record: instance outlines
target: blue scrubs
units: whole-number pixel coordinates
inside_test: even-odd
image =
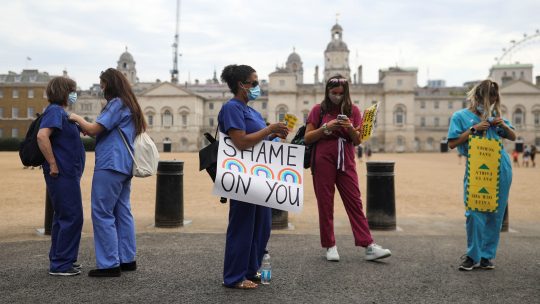
[[[51,272],[62,272],[71,269],[73,263],[77,260],[83,222],[83,213],[80,180],[85,166],[85,153],[78,126],[68,120],[68,115],[62,107],[56,104],[50,104],[44,112],[40,128],[49,128],[53,130],[50,138],[52,149],[60,174],[56,177],[50,177],[50,165],[46,160],[42,167],[48,191],[54,211],[51,234],[51,246],[49,255]]]
[[[224,268],[224,285],[231,287],[246,279],[250,279],[254,278],[261,264],[270,235],[271,229],[271,209],[266,207],[235,200],[230,200],[229,222],[227,230],[225,251]],[[258,112],[241,101],[236,99],[230,99],[222,108],[219,114],[218,119],[221,132],[226,133],[232,129],[244,130],[248,134],[256,132],[266,127],[265,121]]]
[[[479,262],[481,258],[492,259],[496,257],[496,251],[498,246],[500,233],[505,211],[508,201],[509,191],[512,180],[512,169],[509,156],[504,149],[501,153],[501,158],[499,176],[499,196],[497,212],[483,212],[466,210],[467,254],[475,263]],[[464,132],[474,125],[480,123],[481,119],[467,108],[454,113],[451,119],[447,139],[456,139]],[[505,135],[503,128],[492,126],[486,131],[486,138],[501,139],[501,135]],[[468,141],[456,147],[461,155],[468,156]],[[464,181],[464,201],[466,204],[466,194],[468,182],[468,166],[466,166]],[[508,120],[504,119],[505,124],[514,129]]]
[[[130,110],[119,98],[111,99],[95,121],[106,129],[96,137],[96,162],[92,185],[92,216],[97,269],[102,269],[118,267],[120,263],[128,263],[135,261],[136,247],[134,219],[131,213],[130,200],[130,195],[133,161],[118,131],[121,130],[133,152],[133,142],[136,134],[135,127]]]

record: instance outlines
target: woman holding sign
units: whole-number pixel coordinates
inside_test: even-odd
[[[498,85],[490,80],[484,80],[473,88],[468,94],[468,98],[471,103],[470,107],[456,112],[452,116],[448,133],[449,148],[458,148],[458,152],[467,158],[467,163],[464,181],[464,197],[466,209],[467,252],[459,269],[469,271],[475,268],[491,269],[495,267],[491,260],[495,258],[500,232],[507,203],[512,177],[512,170],[509,156],[502,147],[501,139],[505,138],[513,141],[516,137],[512,126],[508,120],[501,118],[500,99]],[[494,209],[488,206],[488,201],[493,201]],[[494,144],[495,148],[489,148],[489,144]],[[493,192],[489,186],[493,184]],[[493,193],[498,192],[498,198]],[[487,164],[494,162],[493,166]]]
[[[326,84],[324,100],[319,104],[315,105],[308,116],[305,137],[305,144],[317,143],[312,158],[312,170],[314,187],[318,205],[321,243],[322,247],[326,249],[326,258],[330,261],[339,261],[339,256],[335,242],[333,218],[334,194],[336,186],[342,199],[351,224],[356,246],[365,247],[365,260],[375,260],[390,257],[391,252],[374,243],[363,211],[355,160],[355,146],[359,145],[361,140],[361,117],[360,110],[352,104],[349,92],[348,80],[339,75],[329,78]]]
[[[270,235],[271,227],[271,208],[230,199],[229,223],[227,229],[224,266],[224,278],[223,285],[230,288],[247,289],[255,289],[258,285],[253,281],[257,276],[257,271],[260,267]],[[256,71],[252,67],[245,65],[229,65],[224,68],[221,75],[222,81],[226,82],[234,97],[224,104],[218,115],[219,128],[221,132],[227,134],[238,149],[242,150],[249,149],[264,140],[271,140],[276,137],[285,138],[288,133],[287,125],[280,123],[275,123],[267,126],[261,114],[247,104],[259,97],[261,92]]]

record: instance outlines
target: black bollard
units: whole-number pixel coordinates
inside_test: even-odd
[[[52,204],[48,190],[46,188],[46,196],[45,209],[44,230],[44,235],[51,235],[52,225],[52,223],[54,212]]]
[[[288,212],[286,211],[281,210],[277,209],[272,209],[272,229],[284,229],[288,228]]]
[[[441,140],[440,145],[440,151],[441,153],[445,153],[448,152],[448,141],[446,140]]]
[[[394,162],[392,161],[385,162],[379,161],[369,161],[367,164],[367,218],[370,229],[377,230],[396,230],[395,199],[394,176]]]
[[[509,231],[509,227],[508,210],[508,204],[505,209],[505,212],[501,229],[501,232],[507,232]]]
[[[183,161],[159,161],[157,171],[156,194],[155,227],[171,228],[183,226],[184,215],[183,214]]]

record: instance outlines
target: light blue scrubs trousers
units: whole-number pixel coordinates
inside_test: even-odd
[[[118,267],[120,263],[127,263],[135,261],[136,247],[134,219],[131,213],[130,200],[131,176],[127,175],[111,170],[102,169],[94,171],[91,200],[92,202],[92,217],[97,268],[104,269]]]

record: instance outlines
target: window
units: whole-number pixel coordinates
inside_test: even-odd
[[[524,71],[521,71],[520,74],[520,78],[524,78]]]
[[[439,109],[439,101],[434,101],[434,109]]]
[[[420,125],[421,127],[425,127],[425,121],[426,123],[425,117],[421,117],[420,120]]]
[[[357,105],[361,102],[359,100],[355,100],[354,103],[355,104]]]
[[[12,138],[18,138],[19,131],[18,128],[13,128],[12,131]]]
[[[285,80],[279,80],[279,85],[281,86],[285,86]]]
[[[3,108],[0,108],[0,118],[3,118],[4,114],[3,116]]]
[[[401,79],[397,79],[397,86],[402,86],[403,82],[403,80]]]
[[[180,151],[185,152],[183,151],[188,151],[189,147],[189,143],[187,138],[181,138],[180,143]]]
[[[209,118],[209,124],[212,128],[214,125],[214,118]]]
[[[425,101],[421,101],[420,103],[420,107],[421,109],[425,109],[426,105]]]
[[[212,110],[214,109],[214,104],[215,103],[211,102],[209,104],[209,109]]]
[[[439,127],[439,119],[440,118],[436,117],[434,119],[434,125],[435,127]]]
[[[304,105],[308,105],[309,103],[309,101],[305,100],[303,102]]]
[[[399,125],[403,125],[405,122],[405,111],[403,107],[404,106],[399,106],[395,109],[394,114],[394,124]]]
[[[534,120],[534,126],[536,127],[540,127],[540,111],[536,110],[538,111],[533,112]]]
[[[397,145],[401,147],[402,146],[404,146],[405,140],[406,139],[402,136],[398,136],[397,139]]]
[[[278,122],[282,122],[284,121],[284,117],[287,112],[287,109],[284,107],[279,107],[277,112],[277,116],[276,119]]]
[[[32,89],[28,89],[27,94],[28,98],[34,98],[34,90]]]
[[[19,114],[19,109],[17,108],[12,108],[12,118],[18,118]]]
[[[147,117],[147,121],[149,126],[153,126],[153,118],[154,118],[153,114],[148,114]]]
[[[162,125],[167,128],[171,127],[173,124],[173,118],[171,113],[169,110],[165,110],[163,113],[162,118]]]
[[[181,114],[181,116],[182,126],[186,127],[187,125],[187,114],[183,114],[185,113]]]
[[[0,89],[0,98],[3,98],[3,90]]]
[[[262,109],[265,110],[267,109],[267,102],[262,102]]]
[[[522,109],[521,108],[517,108],[514,112],[512,122],[513,120],[514,125],[518,126],[522,126],[524,123],[524,113]]]
[[[453,103],[454,102],[450,101],[448,103],[448,109],[452,109],[453,107]]]
[[[12,98],[19,98],[19,91],[17,89],[13,89],[12,92]]]
[[[372,100],[371,104],[373,104],[371,105],[377,104],[377,100]]]
[[[3,138],[3,129],[0,129],[0,138]]]
[[[27,110],[27,117],[29,118],[33,118],[35,113],[34,108],[32,107],[28,107]]]

